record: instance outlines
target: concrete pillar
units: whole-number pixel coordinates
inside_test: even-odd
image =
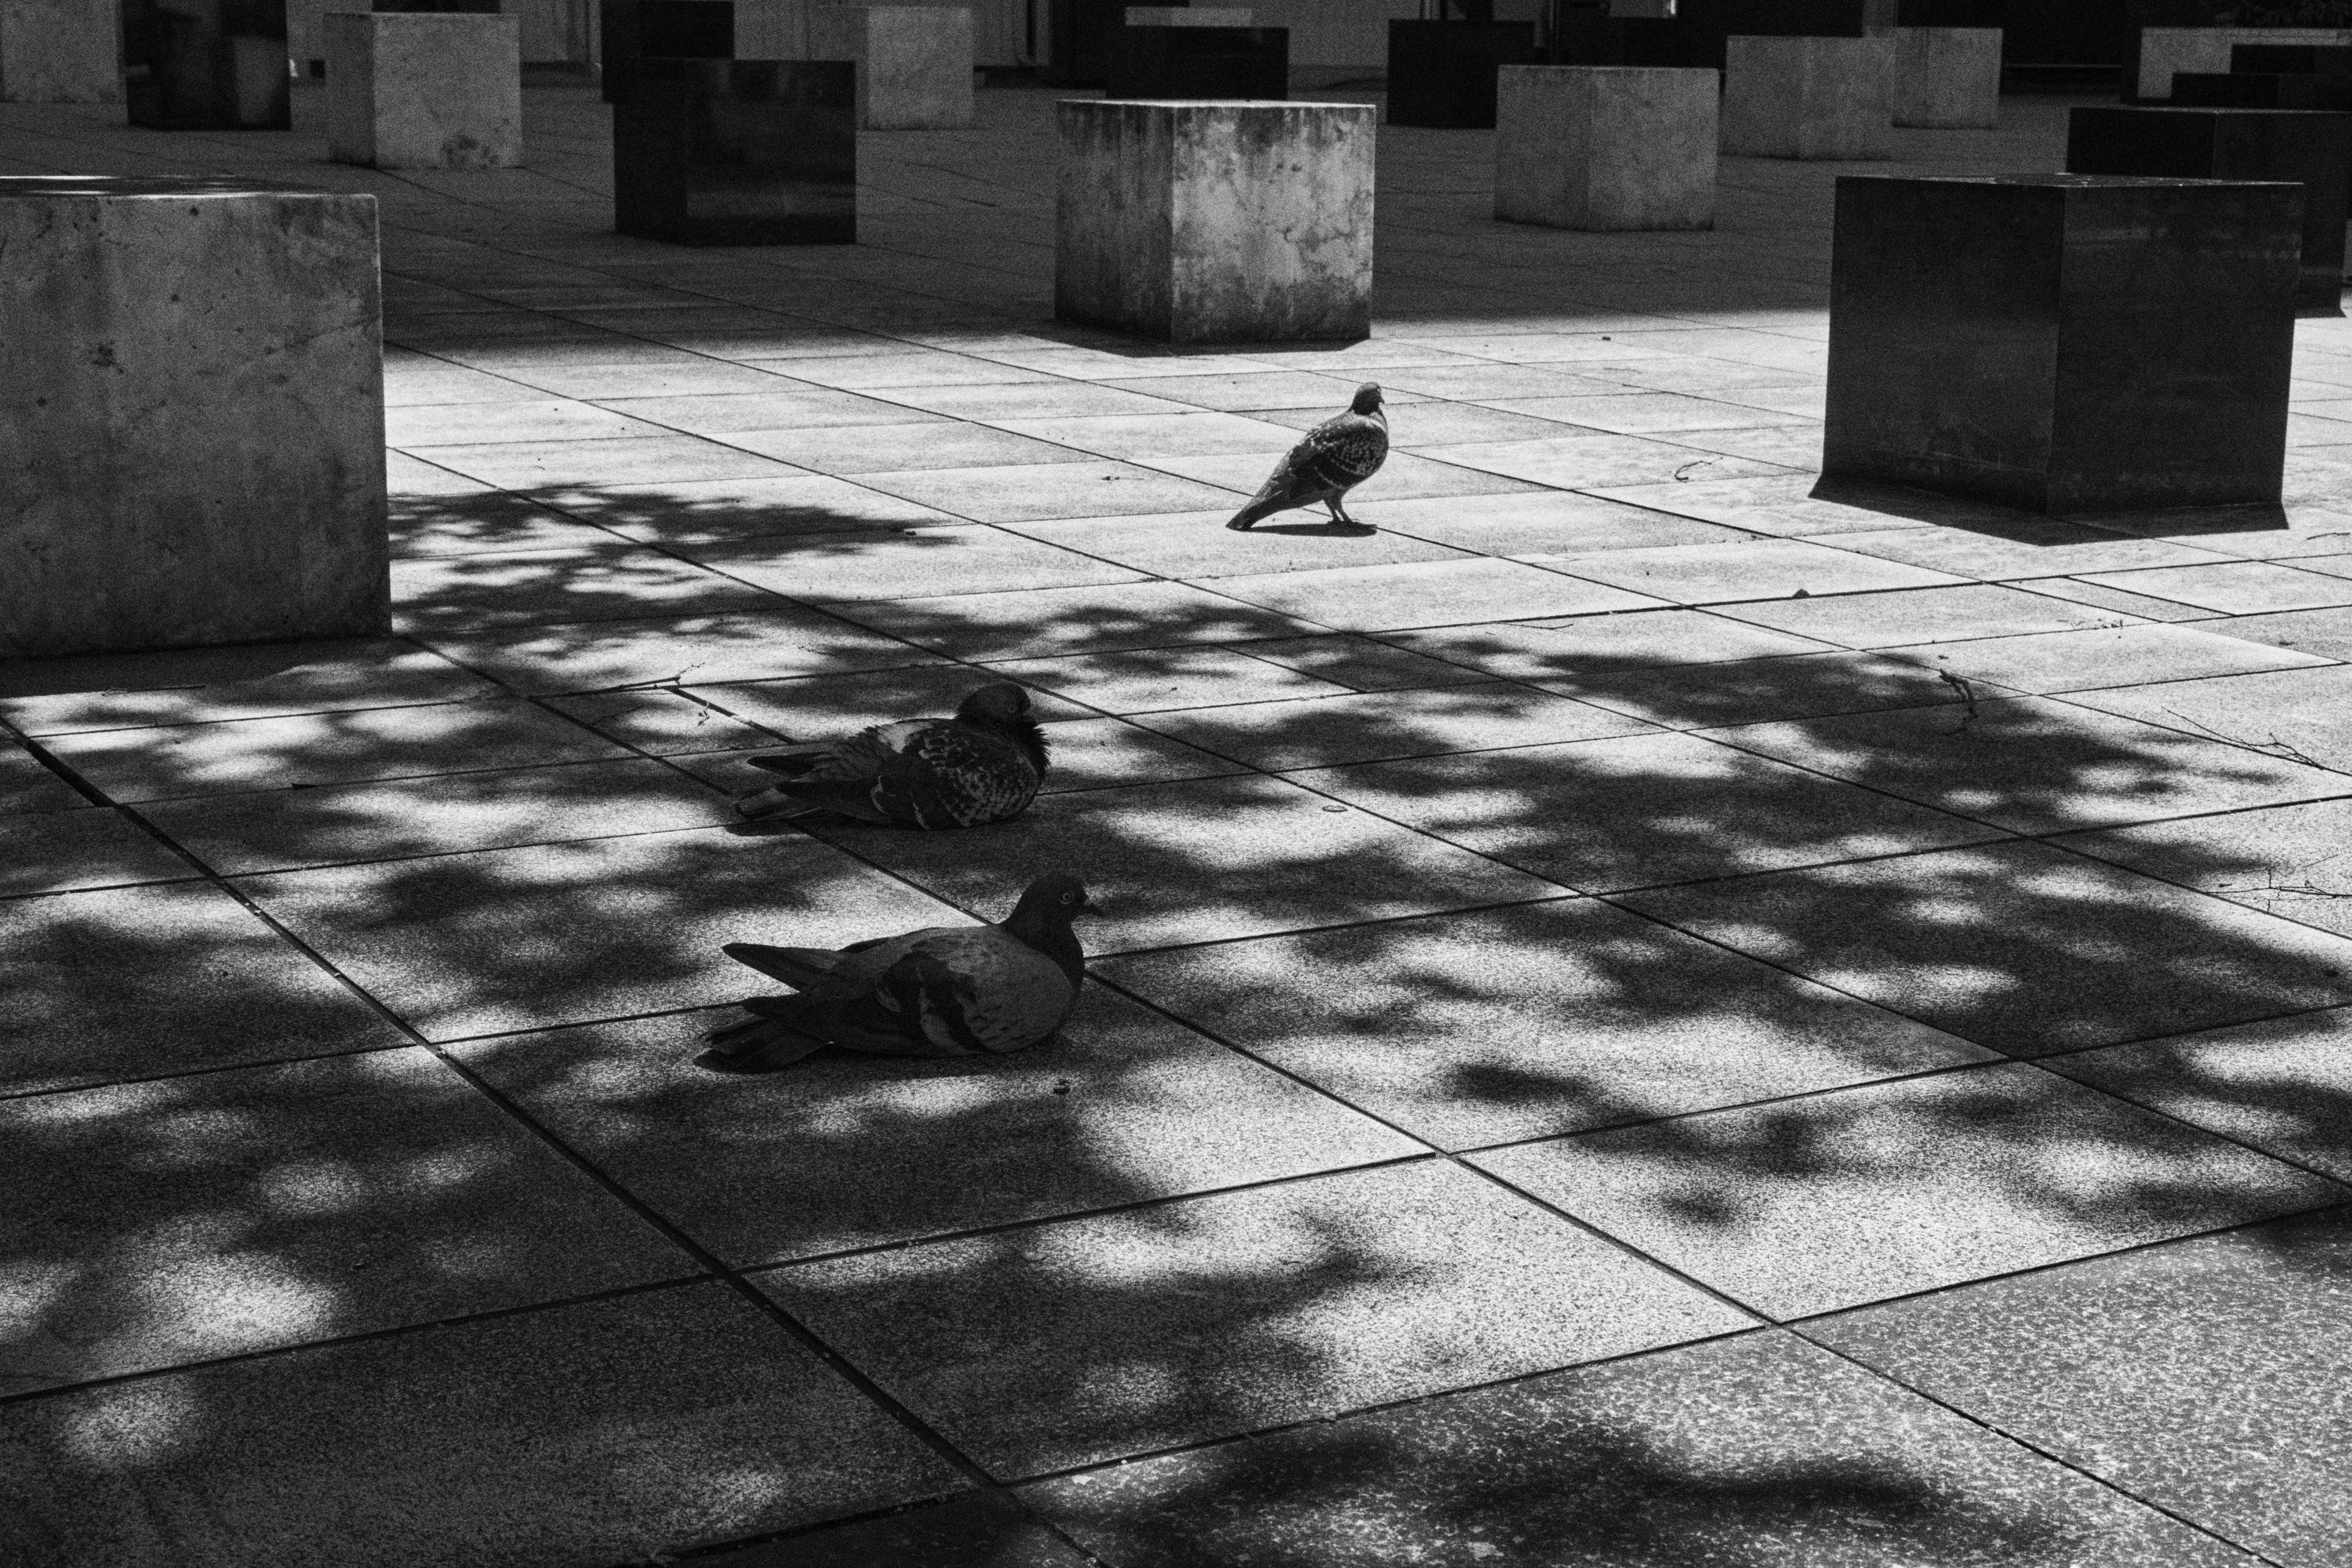
[[[467,169],[519,166],[522,162],[520,32],[514,17],[483,15],[329,13],[324,21],[331,156],[335,160],[382,168]]]
[[[376,205],[373,195],[257,189],[232,180],[0,177],[0,308],[12,322],[6,355],[12,381],[44,395],[0,399],[0,656],[45,655],[375,634],[387,627],[388,586]]]
[[[1817,160],[1883,160],[1890,157],[1895,43],[1885,37],[1733,36],[1727,39],[1727,61],[1721,116],[1721,150],[1726,155]]]
[[[1372,278],[1375,107],[1364,104],[1066,100],[1058,105],[1056,317],[1181,342],[1350,339],[1367,335]]]
[[[1583,230],[1689,230],[1713,227],[1717,154],[1718,72],[1705,68],[1506,66],[1499,70],[1495,212],[1499,219]]]
[[[2133,85],[2140,100],[2167,101],[2172,97],[2172,78],[2177,72],[2225,73],[2231,69],[2231,49],[2242,45],[2352,45],[2352,28],[2263,28],[2206,26],[2199,27],[2148,27],[2141,29],[2137,37],[2137,73]]]
[[[120,9],[114,0],[0,0],[0,101],[27,103],[113,103],[121,102]]]
[[[973,123],[972,17],[969,6],[819,6],[807,12],[810,58],[854,60],[857,68],[857,111],[861,129],[881,131],[961,128]],[[743,50],[739,37],[738,57],[754,58]]]
[[[1895,27],[1884,32],[1895,44],[1892,121],[1896,126],[1939,129],[1997,128],[2001,81],[2002,30],[1993,28]]]

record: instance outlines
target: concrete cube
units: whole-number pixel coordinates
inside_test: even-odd
[[[1131,27],[1150,26],[1192,27],[1250,27],[1254,26],[1252,10],[1242,7],[1128,6],[1124,12],[1125,26]]]
[[[1843,178],[1836,184],[1823,476],[1892,483],[2052,512],[2277,502],[2281,493],[2302,227],[2302,190],[2294,184],[2060,174]]]
[[[325,17],[331,155],[335,160],[382,168],[471,169],[518,166],[522,163],[520,37],[516,19],[479,15],[331,13]]]
[[[1372,274],[1375,108],[1367,104],[1072,100],[1058,104],[1056,317],[1181,342],[1360,338],[1368,333]]]
[[[810,59],[854,61],[856,66],[857,112],[862,129],[881,131],[961,128],[972,124],[974,114],[972,17],[969,6],[822,6],[807,12]]]
[[[1895,43],[1886,37],[1735,36],[1727,39],[1720,145],[1724,154],[1811,160],[1874,160],[1890,158]]]
[[[381,633],[389,620],[376,199],[373,195],[260,189],[236,181],[33,176],[0,178],[0,300],[12,325],[0,353],[0,380],[43,395],[0,399],[0,656],[122,650]]]
[[[120,10],[110,0],[0,0],[0,101],[27,103],[113,103],[121,101]]]
[[[1717,154],[1718,73],[1711,69],[1670,68],[1504,66],[1499,72],[1495,210],[1496,218],[1580,230],[1689,230],[1713,227]]]
[[[1895,45],[1891,121],[1897,126],[1937,129],[1997,128],[2001,82],[2003,32],[1996,28],[1896,27],[1883,32]]]
[[[2146,27],[2137,31],[2134,59],[2126,61],[2127,80],[2137,90],[2137,97],[2142,101],[2167,101],[2172,97],[2172,77],[2179,72],[2225,73],[2231,70],[2233,47],[2242,45],[2352,45],[2352,28],[2313,28],[2195,26],[2191,27]]]
[[[613,118],[615,226],[620,233],[689,245],[845,245],[856,243],[856,69],[850,61],[764,61],[648,57],[640,60]]]

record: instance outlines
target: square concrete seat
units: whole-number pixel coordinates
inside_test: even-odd
[[[188,0],[128,0],[121,12],[123,101],[129,124],[156,130],[278,129],[287,126],[289,110],[287,47],[284,36],[257,30],[263,18]]]
[[[2301,228],[2302,193],[2296,185],[2054,174],[2005,176],[1844,177],[1837,181],[1823,477],[1889,482],[2049,512],[2277,502],[2281,492]]]
[[[971,126],[974,117],[972,13],[968,6],[842,5],[816,8],[808,12],[808,58],[818,60],[850,60],[856,66],[857,120],[862,129],[880,131],[948,129]]]
[[[113,103],[121,101],[120,9],[111,0],[0,0],[0,103]]]
[[[1375,107],[1363,104],[1067,100],[1057,105],[1058,139],[1055,316],[1179,342],[1351,339],[1368,334],[1372,276]]]
[[[2170,103],[2182,107],[2335,111],[2352,111],[2352,77],[2307,73],[2175,73]]]
[[[28,176],[0,178],[0,298],[9,301],[6,361],[15,395],[0,405],[0,658],[379,634],[388,624],[388,578],[376,201],[373,195],[268,189],[233,181]]]
[[[2342,75],[2352,74],[2352,47],[2312,45],[2241,45],[2231,47],[2228,69],[2232,73],[2261,73]]]
[[[1506,66],[1499,69],[1495,211],[1499,219],[1586,230],[1694,230],[1714,226],[1719,74],[1710,69],[1673,68]]]
[[[1882,33],[1895,44],[1891,119],[1895,126],[1935,129],[1992,129],[1998,126],[2001,80],[2003,34],[2000,28],[1897,26]]]
[[[2352,114],[2259,110],[2100,106],[2074,108],[2070,114],[2065,166],[2070,173],[2262,182],[2299,182],[2305,190],[2298,300],[2305,314],[2339,315],[2345,256],[2347,192],[2352,192]]]
[[[1496,123],[1497,72],[1501,65],[1528,63],[1535,58],[1533,23],[1391,20],[1387,28],[1388,121],[1392,124],[1432,128],[1491,129]]]
[[[856,66],[850,61],[745,61],[647,58],[640,60],[613,121],[616,227],[620,233],[689,245],[796,245],[856,243]]]
[[[384,169],[479,169],[520,166],[522,163],[520,22],[504,16],[448,13],[329,14],[324,19],[330,148],[334,160]]]
[[[2303,45],[2335,47],[2352,45],[2352,28],[2243,27],[2210,26],[2142,27],[2126,41],[2126,79],[2138,101],[2170,101],[2176,73],[2226,73],[2232,68],[2232,52],[2239,46],[2286,47]]]
[[[1114,33],[1105,97],[1116,99],[1233,99],[1278,100],[1288,98],[1288,28],[1273,27],[1129,25]]]
[[[1721,151],[1727,155],[1814,160],[1879,160],[1890,158],[1895,42],[1885,37],[1734,36],[1726,40],[1725,89],[1721,111]]]
[[[645,58],[732,59],[737,49],[737,7],[732,0],[601,0],[599,10],[599,56],[604,100],[617,103],[635,71],[637,61]],[[753,52],[778,58],[797,58],[805,51],[805,21],[795,12],[792,20],[800,25],[787,47]]]
[[[1246,7],[1165,5],[1139,6],[1129,5],[1123,10],[1124,26],[1130,27],[1161,26],[1166,27],[1247,28],[1254,27],[1254,12]]]

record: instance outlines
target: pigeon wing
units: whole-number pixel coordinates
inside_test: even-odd
[[[1024,1048],[1046,1038],[1066,1019],[1077,998],[1072,980],[1050,958],[996,926],[950,931],[923,943],[919,956],[938,962],[950,979],[944,986],[926,969],[919,1015],[925,1036],[941,1046],[950,1042],[960,1049],[1001,1053]]]
[[[877,784],[873,804],[894,818],[928,828],[977,826],[1004,820],[1025,809],[1036,795],[1040,778],[1034,763],[1014,744],[958,722],[935,726],[915,739]]]

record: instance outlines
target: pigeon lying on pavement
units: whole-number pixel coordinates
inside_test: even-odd
[[[952,718],[917,720],[873,726],[845,741],[749,758],[750,764],[779,776],[777,783],[738,798],[735,808],[746,818],[798,817],[834,814],[870,823],[910,825],[921,828],[967,827],[1002,821],[1018,815],[1034,801],[1047,764],[1047,742],[1029,713],[1033,703],[1023,687],[997,681],[971,692]]]
[[[1359,387],[1349,411],[1316,426],[1282,459],[1261,489],[1226,526],[1245,531],[1264,518],[1284,510],[1325,503],[1335,525],[1371,531],[1346,515],[1342,502],[1347,492],[1376,473],[1388,455],[1389,437],[1379,385],[1368,383]]]
[[[713,1031],[700,1064],[734,1071],[774,1071],[828,1044],[878,1054],[931,1056],[1012,1052],[1036,1044],[1053,1034],[1071,1014],[1084,977],[1084,954],[1071,921],[1092,909],[1084,887],[1072,876],[1055,873],[1034,880],[1006,920],[996,925],[929,928],[852,944],[839,951],[730,942],[726,954],[797,990],[797,995],[756,998],[742,1004],[750,1017]]]

